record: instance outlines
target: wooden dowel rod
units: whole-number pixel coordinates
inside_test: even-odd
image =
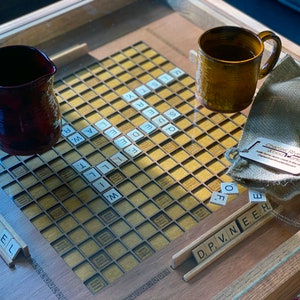
[[[58,53],[50,57],[54,64],[58,66],[63,66],[71,62],[88,53],[88,47],[86,43],[82,43],[84,44],[77,45],[75,46]]]

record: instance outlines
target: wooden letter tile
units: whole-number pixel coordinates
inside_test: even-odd
[[[228,243],[231,239],[229,236],[228,232],[227,232],[226,228],[223,228],[223,229],[219,231],[214,235],[216,239],[219,246],[220,247],[221,247]]]
[[[237,235],[238,236],[241,232],[236,222],[237,221],[232,221],[234,222],[229,223],[224,229],[227,233],[230,240],[234,239]]]
[[[215,236],[212,236],[212,237],[205,241],[206,251],[207,254],[210,255],[216,251],[218,250],[219,246],[218,242]]]
[[[5,249],[5,251],[9,257],[13,260],[15,259],[21,249],[20,246],[14,238],[12,238],[7,245]]]
[[[198,264],[205,260],[208,256],[208,255],[206,251],[206,245],[204,245],[203,243],[199,245],[199,246],[192,250],[192,252]]]

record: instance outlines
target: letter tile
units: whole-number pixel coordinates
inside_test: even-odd
[[[237,236],[241,234],[241,232],[236,222],[237,221],[234,221],[230,223],[224,227],[224,229],[227,233],[230,240],[234,239]]]
[[[222,229],[216,233],[214,235],[217,241],[219,247],[222,247],[230,241],[231,239],[228,234],[227,230],[224,228]]]
[[[248,193],[249,197],[249,201],[253,203],[264,202],[266,202],[267,201],[265,193],[263,192],[251,189],[249,189]]]
[[[14,238],[13,237],[7,245],[5,249],[5,251],[12,260],[14,260],[18,254],[21,249],[20,246]]]
[[[227,201],[228,195],[221,193],[217,192],[213,192],[211,197],[210,199],[210,203],[223,206],[225,205]]]
[[[192,251],[193,254],[195,259],[196,259],[197,263],[199,264],[203,261],[209,256],[207,252],[205,251],[207,251],[207,247],[203,243],[201,244],[194,249]]]

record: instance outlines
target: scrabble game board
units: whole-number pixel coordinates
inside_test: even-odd
[[[8,195],[88,288],[92,293],[96,293],[164,247],[220,207],[209,202],[212,192],[219,191],[221,182],[232,181],[226,174],[228,163],[223,155],[225,150],[236,145],[240,138],[246,118],[242,113],[227,115],[214,113],[198,105],[194,95],[194,79],[156,51],[143,42],[139,42],[102,60],[83,67],[55,83],[55,88],[63,117],[62,137],[52,149],[44,154],[27,157],[11,156],[1,151],[0,186]]]

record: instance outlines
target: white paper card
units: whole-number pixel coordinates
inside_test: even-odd
[[[293,174],[300,174],[300,148],[291,146],[286,144],[269,139],[263,138],[257,138],[248,148],[248,149],[239,153],[241,157],[247,158],[270,167]]]

